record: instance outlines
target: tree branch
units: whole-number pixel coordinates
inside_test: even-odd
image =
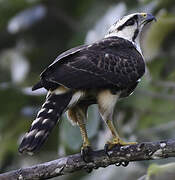
[[[76,171],[83,170],[89,171],[93,169],[96,169],[100,167],[106,167],[113,164],[127,166],[128,162],[145,160],[153,160],[171,157],[175,157],[175,139],[166,140],[157,142],[149,142],[140,143],[135,145],[121,146],[117,146],[110,151],[109,152],[110,158],[105,154],[104,150],[92,151],[89,156],[92,161],[88,163],[84,162],[80,155],[81,154],[76,154],[65,157],[55,160],[41,164],[35,165],[31,167],[18,169],[18,170],[11,171],[6,173],[0,174],[0,180],[4,180],[9,179],[7,180],[17,179],[21,180],[26,179],[24,180],[39,179],[46,179],[54,177],[72,173]]]

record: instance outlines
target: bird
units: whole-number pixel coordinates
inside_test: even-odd
[[[63,114],[65,112],[69,121],[79,126],[82,139],[81,155],[85,161],[92,150],[88,137],[86,128],[87,114],[88,107],[93,104],[97,104],[100,116],[105,122],[111,133],[112,139],[105,144],[104,148],[106,153],[117,145],[123,146],[126,145],[135,144],[135,142],[124,142],[119,136],[113,124],[113,114],[117,101],[132,94],[145,72],[145,62],[140,45],[140,35],[144,26],[157,18],[151,14],[141,12],[143,13],[135,13],[127,15],[116,21],[109,29],[104,38],[93,43],[76,47],[66,51],[61,54],[41,73],[39,82],[33,86],[32,91],[42,88],[45,88],[48,92],[45,101],[32,124],[28,132],[24,136],[19,147],[19,153],[25,153],[32,154],[38,151],[49,135]]]

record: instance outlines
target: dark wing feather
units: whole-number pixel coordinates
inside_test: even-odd
[[[48,68],[46,68],[46,70],[52,66],[59,61],[64,59],[65,57],[70,56],[80,51],[86,47],[88,46],[86,45],[81,45],[76,47],[75,47],[68,50],[60,54],[53,62],[53,63],[48,66]]]
[[[43,77],[43,74],[47,74],[53,66],[57,66],[55,65],[61,61],[61,64],[63,60],[68,56],[69,56],[69,57],[78,52],[87,47],[87,45],[80,45],[82,46],[78,46],[74,48],[68,50],[62,53],[56,58],[54,62],[47,67],[41,74],[40,76]],[[48,90],[50,89],[54,89],[59,85],[56,85],[52,83],[46,81],[42,79],[32,87],[32,91],[34,91],[43,87],[44,87]]]
[[[115,87],[119,89],[123,89],[134,84],[143,74],[145,69],[145,65],[141,55],[138,52],[133,45],[133,44],[128,41],[121,38],[115,37],[106,38],[89,46],[84,46],[78,50],[74,53],[70,53],[69,55],[57,60],[42,73],[41,78],[44,81],[53,83],[57,84],[61,84],[69,88],[79,89],[80,88],[84,89],[93,88],[106,88]]]

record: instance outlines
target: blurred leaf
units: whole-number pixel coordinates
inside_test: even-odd
[[[157,8],[161,9],[161,8],[165,9],[163,8],[169,9],[173,7],[172,5],[174,4],[174,0],[159,0],[158,3]]]
[[[23,9],[31,6],[37,2],[30,3],[25,0],[1,0],[0,3],[0,30],[6,25],[8,20],[18,12]]]
[[[146,178],[146,180],[163,180],[167,179],[170,180],[174,180],[175,174],[175,163],[168,163],[170,164],[161,165],[153,164],[149,166]]]
[[[23,129],[26,129],[30,122],[29,120],[27,124],[27,122],[26,119],[25,119],[20,116],[18,116],[18,119],[13,119],[6,130],[6,131],[1,132],[0,137],[0,142],[1,146],[0,151],[0,169],[2,165],[3,166],[4,161],[5,161],[7,156],[9,153],[14,156],[16,156],[18,153],[18,141],[20,134]]]
[[[153,58],[160,52],[161,46],[167,36],[174,30],[175,30],[175,15],[173,14],[167,13],[163,11],[157,16],[156,15],[157,21],[158,22],[152,24],[148,31],[146,36],[144,38],[144,50],[145,48],[144,54],[148,59],[152,59]]]
[[[161,78],[161,74],[163,69],[165,65],[168,61],[168,59],[162,58],[155,58],[154,61],[152,61],[148,63],[147,64],[152,77],[153,80],[154,78],[154,82],[156,79],[160,79]]]
[[[69,122],[68,121],[66,117],[64,119],[63,117],[62,125],[60,129],[61,142],[67,147],[72,150],[76,150],[79,149],[82,143],[82,140],[79,128],[80,127],[74,126]]]
[[[99,120],[100,120],[99,116],[98,109],[97,105],[93,105],[89,107],[88,112],[87,127],[88,136],[89,138],[93,138],[98,132],[99,124],[100,123]]]
[[[76,125],[73,126],[69,120],[68,121],[66,117],[64,119],[63,117],[62,125],[60,129],[61,136],[61,140],[63,144],[67,147],[72,150],[78,150],[82,144],[82,138],[81,136],[79,127]],[[95,136],[98,132],[99,120],[98,115],[97,106],[94,105],[90,107],[88,111],[88,119],[86,123],[86,127],[89,139]]]
[[[13,49],[9,50],[7,50],[2,52],[0,56],[1,61],[0,62],[0,70],[3,72],[1,78],[0,76],[0,81],[4,82],[8,82],[11,81],[14,85],[16,82],[16,84],[24,82],[24,79],[25,81],[27,75],[30,68],[29,69],[29,64],[25,56],[21,53]],[[9,79],[9,75],[11,76],[10,80]]]

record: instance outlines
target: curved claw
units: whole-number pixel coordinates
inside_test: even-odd
[[[116,166],[120,166],[121,164],[121,162],[118,162],[114,165]]]
[[[104,150],[107,156],[110,157],[110,155],[108,151],[113,149],[115,147],[116,148],[117,147],[121,148],[119,147],[129,145],[137,144],[137,142],[125,142],[122,140],[118,138],[116,138],[111,141],[106,143],[104,147]]]
[[[91,147],[89,146],[85,146],[87,147],[82,147],[81,150],[81,156],[83,160],[87,163],[92,161],[90,154],[92,151]]]
[[[111,149],[109,144],[105,144],[104,148],[105,154],[109,157],[110,157],[109,150]]]
[[[117,166],[121,166],[122,165],[124,167],[128,166],[129,162],[130,161],[120,161],[122,162],[118,162],[114,165]]]
[[[105,153],[109,158],[110,156],[109,151],[113,149],[112,148],[116,147],[116,146],[120,147],[122,145],[118,144],[107,143],[106,145],[105,143],[104,149]]]
[[[105,153],[109,158],[110,156],[109,152],[108,154],[109,148],[108,144],[105,144],[104,149]]]
[[[121,165],[124,167],[128,166],[129,162],[130,161],[123,161],[122,160]]]

